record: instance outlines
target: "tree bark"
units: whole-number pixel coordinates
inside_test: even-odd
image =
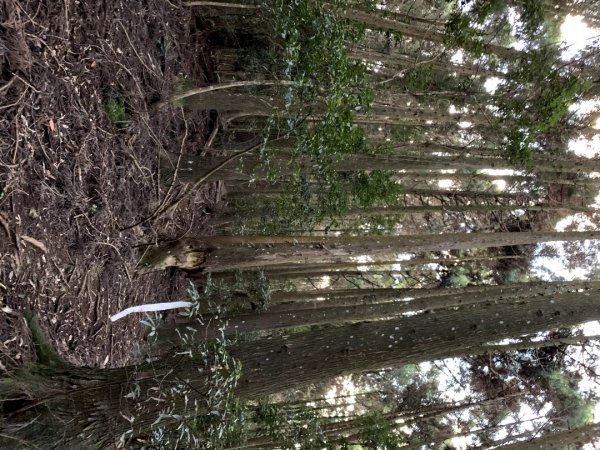
[[[596,296],[584,291],[552,295],[550,300],[541,294],[515,302],[491,302],[465,306],[439,313],[422,314],[371,323],[367,322],[289,335],[284,335],[239,343],[230,348],[230,355],[241,362],[242,373],[235,392],[240,398],[249,400],[349,373],[423,361],[468,355],[486,343],[600,319]],[[165,406],[155,399],[157,389],[167,390],[178,380],[184,380],[190,388],[187,400],[175,396],[171,414],[185,414],[187,401],[202,400],[208,389],[205,375],[199,370],[204,364],[198,359],[172,352],[163,358],[140,366],[109,370],[66,367],[39,371],[2,384],[3,397],[17,399],[19,404],[3,404],[0,432],[45,449],[105,448],[116,443],[125,432],[130,439],[147,436]],[[139,392],[136,399],[125,396],[135,389]]]
[[[357,155],[344,155],[332,164],[334,169],[341,172],[350,172],[374,170],[401,171],[410,172],[428,170],[468,169],[472,170],[491,169],[514,169],[513,165],[499,156],[491,157],[468,155],[472,151],[478,151],[482,149],[469,149],[465,148],[461,156],[444,156],[427,154]],[[575,174],[581,173],[600,172],[600,159],[592,159],[580,157],[563,157],[559,158],[543,157],[535,157],[534,162],[536,172],[566,173]],[[209,180],[249,180],[253,177],[266,178],[261,159],[255,155],[247,155],[240,160],[215,173]],[[205,176],[209,171],[223,163],[227,157],[186,157],[178,171],[178,180],[185,182],[193,182]],[[289,163],[293,158],[290,152],[278,151],[271,159],[272,168],[280,175],[291,175],[293,170]],[[171,177],[178,158],[177,154],[164,154],[162,163],[166,178]],[[302,173],[310,174],[312,164],[309,158],[303,157],[295,160]],[[444,154],[444,146],[440,146],[439,152]],[[448,178],[452,178],[452,174],[448,174]]]
[[[139,266],[142,271],[156,270],[168,267],[178,267],[184,269],[201,269],[211,272],[277,267],[303,266],[317,263],[336,263],[351,262],[361,255],[369,255],[374,262],[391,259],[394,255],[405,252],[418,253],[433,251],[441,251],[510,246],[528,245],[551,241],[574,241],[600,238],[600,231],[583,231],[581,232],[510,232],[488,233],[458,233],[434,235],[332,236],[216,236],[182,240],[165,244],[147,251]]]
[[[530,440],[501,446],[496,448],[502,450],[525,450],[556,449],[571,448],[572,445],[580,447],[586,444],[591,443],[600,436],[600,423],[596,423],[583,426],[575,429],[545,434],[541,436]]]
[[[581,282],[561,283],[527,283],[508,286],[475,286],[464,288],[434,289],[360,289],[328,290],[312,292],[298,293],[298,297],[306,297],[305,301],[276,305],[265,312],[242,314],[217,318],[208,318],[208,323],[201,336],[207,339],[219,337],[226,323],[225,335],[231,335],[295,327],[372,320],[380,320],[391,317],[396,317],[409,312],[415,313],[424,311],[438,313],[447,308],[490,302],[503,303],[512,303],[537,295],[551,296],[580,289],[592,294],[600,289],[600,282]],[[176,343],[178,338],[183,333],[190,323],[184,322],[174,328],[163,330],[161,339]]]

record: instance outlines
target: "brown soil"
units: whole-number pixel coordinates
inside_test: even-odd
[[[112,324],[108,316],[134,304],[185,298],[187,283],[181,274],[164,272],[137,274],[135,268],[145,246],[163,238],[206,233],[207,212],[219,201],[220,188],[214,183],[181,204],[174,215],[120,231],[153,213],[167,194],[174,199],[180,187],[167,188],[159,181],[159,150],[196,154],[215,124],[211,114],[160,106],[186,77],[191,85],[207,84],[210,72],[205,38],[190,10],[165,0],[118,1],[34,0],[5,0],[0,10],[0,306],[3,311],[0,326],[0,372],[34,359],[28,329],[20,312],[28,308],[35,313],[50,342],[64,358],[75,364],[106,367],[122,365],[135,360],[143,332],[137,315]],[[112,98],[126,107],[126,123],[110,123],[105,107]]]

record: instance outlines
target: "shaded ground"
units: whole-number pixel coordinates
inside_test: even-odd
[[[20,311],[33,309],[55,348],[69,361],[78,365],[117,366],[132,360],[142,333],[139,316],[110,324],[109,316],[132,304],[183,298],[187,286],[183,276],[173,273],[135,274],[135,266],[145,245],[165,236],[170,237],[205,233],[206,212],[219,200],[219,186],[211,185],[180,206],[171,222],[164,218],[126,230],[119,231],[151,214],[168,194],[175,197],[179,188],[167,189],[159,183],[158,151],[197,153],[215,124],[206,112],[183,112],[175,107],[160,105],[186,77],[192,85],[205,84],[208,69],[204,35],[197,29],[189,8],[179,8],[167,0],[125,2],[118,0],[87,1],[5,0],[0,13],[0,305],[3,309],[0,325],[0,370],[33,358],[26,325]],[[119,122],[110,120],[106,112],[111,104],[125,107]]]

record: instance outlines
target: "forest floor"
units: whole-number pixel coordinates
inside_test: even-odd
[[[185,79],[195,86],[211,82],[210,55],[200,22],[188,8],[178,8],[167,0],[124,2],[120,0],[86,1],[6,0],[0,13],[0,241],[0,373],[35,358],[23,310],[33,310],[51,343],[67,361],[80,365],[107,367],[122,365],[135,360],[143,332],[138,315],[111,324],[109,317],[124,308],[136,304],[185,298],[187,282],[181,274],[160,272],[137,275],[135,268],[144,248],[159,238],[206,234],[208,213],[220,200],[219,184],[211,184],[182,203],[173,218],[165,217],[127,229],[123,229],[153,214],[167,193],[174,199],[180,187],[160,185],[159,149],[184,154],[199,154],[218,119],[206,112],[184,112],[175,106],[161,106]]]

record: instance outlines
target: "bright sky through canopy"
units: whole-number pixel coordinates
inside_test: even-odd
[[[600,30],[588,27],[584,21],[582,16],[573,16],[569,14],[566,17],[561,27],[561,38],[567,47],[563,52],[563,59],[571,59],[579,52],[593,43],[593,40],[598,38]]]

